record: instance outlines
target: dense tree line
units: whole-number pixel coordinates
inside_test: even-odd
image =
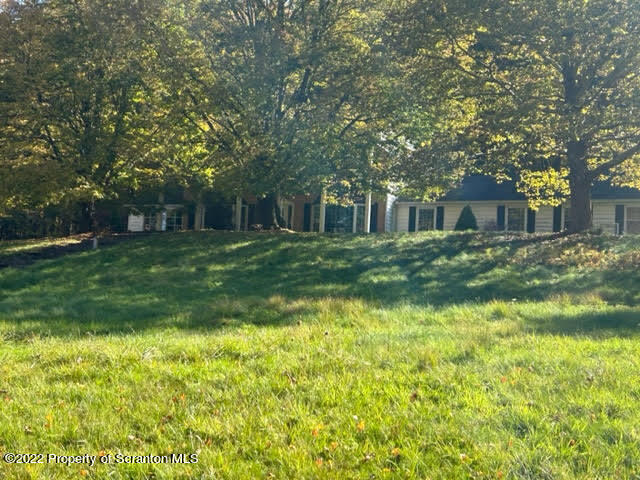
[[[639,1],[499,0],[195,0],[191,1],[5,0],[0,2],[0,211],[82,211],[88,228],[99,229],[95,204],[168,182],[180,184],[196,199],[212,189],[230,196],[246,193],[258,194],[265,225],[280,223],[274,201],[281,195],[327,190],[329,196],[346,199],[358,192],[394,189],[425,198],[437,196],[474,171],[515,179],[534,204],[556,204],[570,198],[573,229],[584,230],[591,225],[589,189],[594,181],[606,178],[617,184],[640,186],[639,164],[640,142],[640,48],[637,41],[640,25]]]

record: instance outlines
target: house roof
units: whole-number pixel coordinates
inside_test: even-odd
[[[592,189],[592,199],[640,199],[640,190],[634,188],[614,186],[611,185],[607,182],[596,182]]]
[[[453,189],[437,200],[440,201],[487,201],[498,200],[503,201],[526,200],[525,195],[517,191],[515,181],[506,181],[499,183],[491,176],[483,175],[473,175],[464,178],[459,187]],[[611,186],[608,182],[597,182],[592,189],[592,199],[640,199],[640,190],[632,188]],[[397,200],[403,202],[419,201],[413,198],[401,197]]]

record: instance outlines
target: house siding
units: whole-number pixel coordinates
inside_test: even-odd
[[[625,225],[624,225],[622,233],[627,233],[628,231],[627,225],[628,217],[626,209],[630,207],[640,207],[640,200],[632,199],[614,199],[610,200],[593,200],[593,224],[595,228],[598,228],[607,233],[617,233],[616,222],[616,205],[624,206],[625,210],[624,221]]]
[[[527,202],[521,201],[485,201],[481,202],[439,202],[435,203],[403,202],[396,202],[394,210],[396,222],[395,231],[400,232],[409,232],[409,212],[411,207],[422,208],[431,208],[444,207],[444,231],[451,231],[455,229],[455,225],[464,206],[470,205],[475,216],[480,230],[486,230],[495,228],[497,224],[497,213],[498,207],[503,206],[507,209],[511,207],[527,207]],[[626,208],[631,207],[640,207],[640,200],[627,200],[614,199],[610,200],[593,200],[593,225],[607,233],[616,233],[616,206],[622,205]],[[542,206],[535,212],[535,233],[549,233],[553,232],[554,207],[549,206]],[[562,213],[561,229],[563,228],[567,212],[568,204],[564,204]],[[627,219],[625,214],[625,224]],[[391,219],[387,218],[388,223]]]
[[[410,207],[424,208],[431,208],[444,207],[444,221],[443,225],[445,231],[453,231],[463,208],[467,205],[471,206],[473,212],[480,230],[494,230],[497,226],[497,219],[498,207],[503,206],[507,208],[512,207],[528,208],[527,202],[523,201],[510,201],[453,202],[419,203],[397,202],[394,210],[397,221],[396,231],[401,232],[409,232],[409,211]],[[535,214],[535,232],[553,232],[553,207],[543,206]]]
[[[539,208],[536,212],[535,228],[535,232],[544,233],[549,233],[553,232],[553,207],[548,206],[544,206]]]

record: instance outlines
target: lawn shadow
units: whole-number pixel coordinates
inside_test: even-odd
[[[188,329],[210,329],[232,324],[286,325],[312,313],[314,301],[327,298],[353,299],[388,308],[406,304],[441,307],[462,303],[500,300],[539,301],[558,294],[576,295],[597,294],[608,300],[633,304],[640,296],[638,270],[595,269],[583,270],[534,260],[526,263],[512,261],[533,245],[561,241],[552,236],[511,236],[474,233],[441,233],[422,235],[383,235],[243,234],[205,232],[161,235],[137,239],[98,250],[40,262],[23,269],[0,270],[0,317],[11,330],[32,334],[67,335],[71,332],[116,333],[171,326]],[[571,249],[579,239],[562,239],[562,249]]]
[[[627,307],[610,307],[591,312],[570,313],[556,313],[548,315],[523,316],[525,326],[540,334],[564,335],[573,336],[579,335],[600,338],[613,336],[620,337],[631,337],[640,334],[640,309]]]

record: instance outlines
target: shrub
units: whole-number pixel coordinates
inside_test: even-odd
[[[455,226],[455,231],[474,230],[478,230],[477,222],[474,214],[469,204],[463,208]]]

